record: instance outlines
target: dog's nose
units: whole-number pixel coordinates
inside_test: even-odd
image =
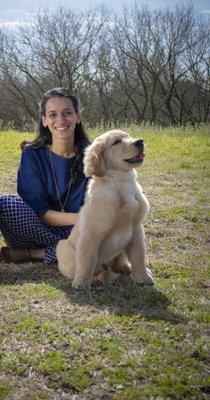
[[[144,147],[144,141],[142,140],[136,140],[134,143],[134,145],[141,149],[145,148]]]

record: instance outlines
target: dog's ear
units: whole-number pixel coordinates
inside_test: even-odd
[[[84,173],[86,177],[96,176],[101,177],[105,175],[105,162],[103,156],[105,149],[104,143],[100,142],[101,141],[96,141],[86,149],[84,159]]]

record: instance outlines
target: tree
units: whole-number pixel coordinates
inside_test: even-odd
[[[134,3],[133,7],[124,7],[118,15],[103,6],[87,12],[77,12],[68,7],[60,7],[54,12],[50,12],[46,9],[41,9],[30,23],[24,23],[16,30],[12,31],[7,28],[0,30],[0,86],[1,90],[0,117],[4,124],[14,121],[15,127],[20,128],[37,120],[39,100],[44,91],[56,86],[66,86],[80,98],[86,121],[90,124],[102,123],[106,125],[147,121],[164,125],[203,122],[209,122],[210,101],[209,74],[209,28],[206,19],[197,13],[192,5],[179,5],[173,10],[152,10]]]

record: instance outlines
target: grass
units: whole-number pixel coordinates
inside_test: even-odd
[[[57,272],[56,265],[46,266],[41,263],[0,266],[0,305],[1,311],[0,346],[0,399],[21,399],[25,400],[46,399],[108,399],[117,400],[140,399],[208,399],[210,390],[209,373],[208,335],[209,317],[208,309],[210,280],[208,273],[209,262],[207,229],[208,223],[209,173],[209,145],[208,127],[161,128],[131,125],[126,129],[135,137],[143,137],[147,145],[147,156],[144,164],[138,171],[138,176],[151,205],[151,210],[145,224],[147,247],[147,264],[156,276],[156,287],[141,288],[126,279],[121,279],[113,285],[81,292],[72,289],[69,283]],[[16,171],[20,154],[19,145],[22,140],[32,138],[32,133],[0,132],[0,191],[15,193]],[[100,126],[90,132],[93,139],[102,130]]]

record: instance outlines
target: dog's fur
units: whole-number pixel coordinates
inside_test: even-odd
[[[112,130],[101,135],[87,148],[84,159],[84,172],[87,177],[91,177],[86,194],[84,204],[79,214],[79,218],[68,239],[59,241],[57,248],[58,267],[62,274],[71,279],[73,288],[90,287],[95,275],[104,270],[103,265],[110,265],[115,272],[130,272],[124,255],[130,261],[132,277],[136,282],[144,284],[152,284],[153,280],[150,272],[145,266],[145,255],[144,232],[142,224],[149,209],[149,204],[137,180],[137,176],[134,167],[138,166],[143,160],[143,143],[140,150],[137,141],[133,139],[125,132],[118,130]],[[130,159],[138,155],[139,159],[130,164]]]

